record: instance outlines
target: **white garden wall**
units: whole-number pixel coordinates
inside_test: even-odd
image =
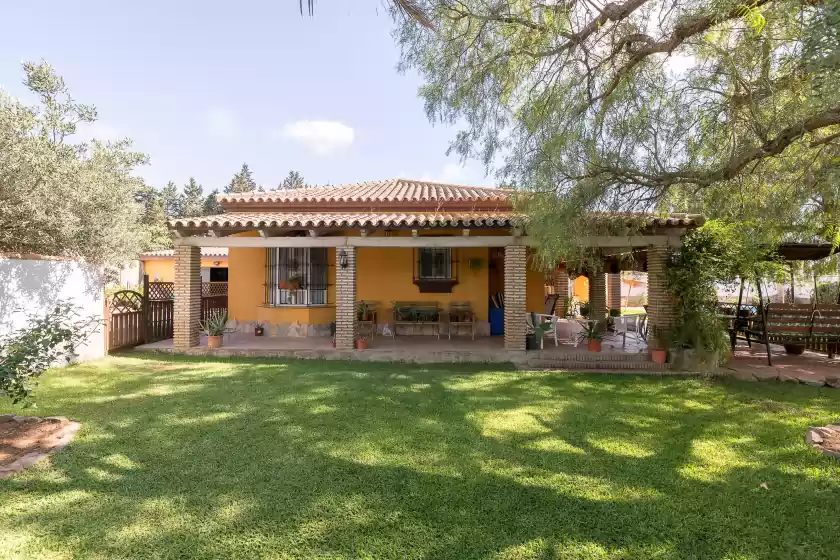
[[[42,316],[60,300],[68,300],[78,307],[83,317],[96,316],[99,320],[99,328],[77,352],[79,361],[95,359],[105,356],[105,339],[103,309],[104,287],[102,269],[78,261],[54,259],[45,257],[13,256],[0,254],[0,337],[27,325],[29,316]]]

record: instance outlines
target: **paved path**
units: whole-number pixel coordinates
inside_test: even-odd
[[[786,381],[797,381],[818,386],[826,384],[840,389],[840,359],[836,358],[829,360],[827,355],[814,352],[807,351],[800,356],[787,355],[782,346],[771,344],[771,355],[773,366],[767,366],[766,345],[753,343],[752,348],[748,347],[744,341],[738,341],[732,361],[724,367],[733,370],[735,377],[754,380],[779,379]]]

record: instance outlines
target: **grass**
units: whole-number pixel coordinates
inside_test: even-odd
[[[190,558],[194,557],[357,558],[839,558],[837,520],[840,513],[840,462],[816,453],[802,442],[806,426],[840,420],[840,392],[788,385],[645,376],[499,371],[483,366],[429,367],[399,364],[122,357],[50,372],[37,391],[40,415],[65,415],[84,422],[76,440],[65,452],[0,484],[0,558]]]

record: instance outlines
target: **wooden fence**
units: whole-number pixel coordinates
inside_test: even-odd
[[[148,282],[148,276],[144,276],[143,293],[125,289],[116,293],[110,298],[107,322],[108,336],[108,351],[126,348],[172,338],[174,327],[174,282]],[[217,282],[207,282],[202,284],[201,320],[205,320],[212,314],[227,311],[227,283]]]

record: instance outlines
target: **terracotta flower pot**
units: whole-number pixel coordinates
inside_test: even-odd
[[[368,340],[362,339],[358,339],[356,345],[358,350],[365,350],[368,346],[369,343]]]
[[[223,336],[208,336],[208,348],[221,348],[222,346]]]
[[[600,340],[594,339],[590,339],[587,344],[589,352],[600,352],[601,350],[601,345],[602,341]]]
[[[651,349],[651,355],[652,359],[655,363],[662,364],[666,363],[667,353],[665,349]]]

